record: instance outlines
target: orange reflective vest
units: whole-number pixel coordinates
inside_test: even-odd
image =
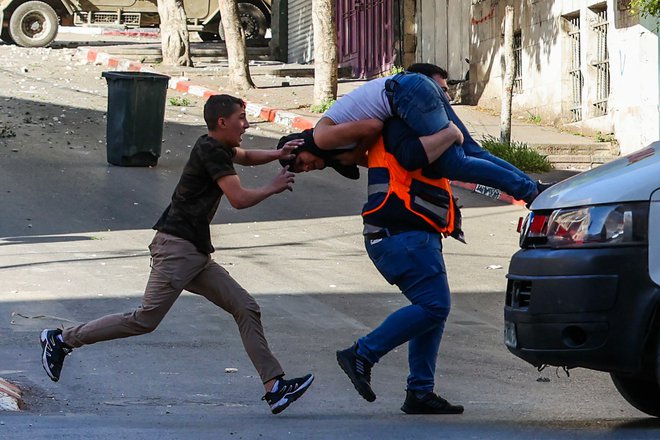
[[[464,242],[461,227],[461,217],[460,210],[455,202],[449,181],[445,178],[433,179],[423,176],[422,170],[409,171],[403,168],[392,154],[386,151],[382,137],[368,150],[368,200],[363,208],[362,215],[365,222],[389,228],[393,225],[405,221],[404,216],[418,223],[421,220],[443,236],[451,236]],[[401,216],[401,202],[406,209]],[[386,225],[382,219],[389,217]]]

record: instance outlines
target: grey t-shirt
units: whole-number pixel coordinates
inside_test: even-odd
[[[371,80],[337,100],[326,112],[324,116],[332,120],[335,124],[370,119],[377,119],[383,121],[392,116],[393,116],[385,91],[385,81],[390,78],[387,77]]]

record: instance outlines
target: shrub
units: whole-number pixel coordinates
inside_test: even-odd
[[[531,123],[538,125],[540,125],[542,121],[542,119],[540,115],[531,113],[532,112],[528,112],[528,115],[527,120]]]
[[[173,97],[169,99],[169,101],[170,105],[175,106],[187,107],[191,106],[192,102],[187,98],[183,97],[184,98],[174,97]]]
[[[320,104],[316,105],[312,105],[310,108],[311,111],[315,113],[324,113],[337,101],[333,99],[324,99]]]
[[[513,141],[509,144],[504,143],[492,136],[485,136],[481,142],[482,147],[494,155],[510,163],[525,172],[546,172],[551,170],[552,166],[546,156],[541,154],[527,146],[525,143]]]

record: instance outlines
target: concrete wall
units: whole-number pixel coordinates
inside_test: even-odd
[[[403,57],[401,65],[406,67],[414,63],[416,59],[417,36],[416,13],[416,0],[399,0],[399,2],[395,2],[395,7],[401,7],[401,22],[402,24],[400,29],[402,44],[402,57]]]
[[[620,1],[568,0],[557,2],[550,0],[516,0],[515,5],[515,28],[522,34],[523,64],[522,93],[514,95],[513,108],[515,113],[529,116],[540,117],[543,122],[566,126],[573,131],[591,135],[598,133],[614,133],[624,155],[660,138],[660,80],[658,76],[660,50],[653,20],[640,23],[639,18],[630,16],[629,11],[618,8]],[[505,2],[494,0],[472,0],[470,66],[470,101],[481,106],[499,110],[503,67],[502,45],[502,24]],[[610,92],[607,115],[596,117],[594,103],[596,93],[596,69],[592,66],[596,52],[596,35],[591,26],[596,16],[594,9],[607,6],[608,22],[608,44],[610,71]],[[581,69],[583,73],[582,118],[581,122],[571,122],[572,84],[569,73],[571,55],[568,16],[580,15]]]
[[[612,95],[611,102],[614,131],[621,146],[622,153],[627,153],[660,139],[660,46],[655,28],[656,23],[651,18],[639,24],[617,30],[617,38],[610,41],[610,58],[612,77]]]

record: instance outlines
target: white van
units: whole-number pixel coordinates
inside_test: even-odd
[[[609,372],[617,389],[628,402],[645,413],[660,417],[660,142],[655,142],[646,148],[561,182],[542,193],[531,205],[531,211],[520,227],[520,250],[513,256],[509,267],[505,307],[505,344],[512,353],[539,368],[549,365],[570,368],[580,367]]]

